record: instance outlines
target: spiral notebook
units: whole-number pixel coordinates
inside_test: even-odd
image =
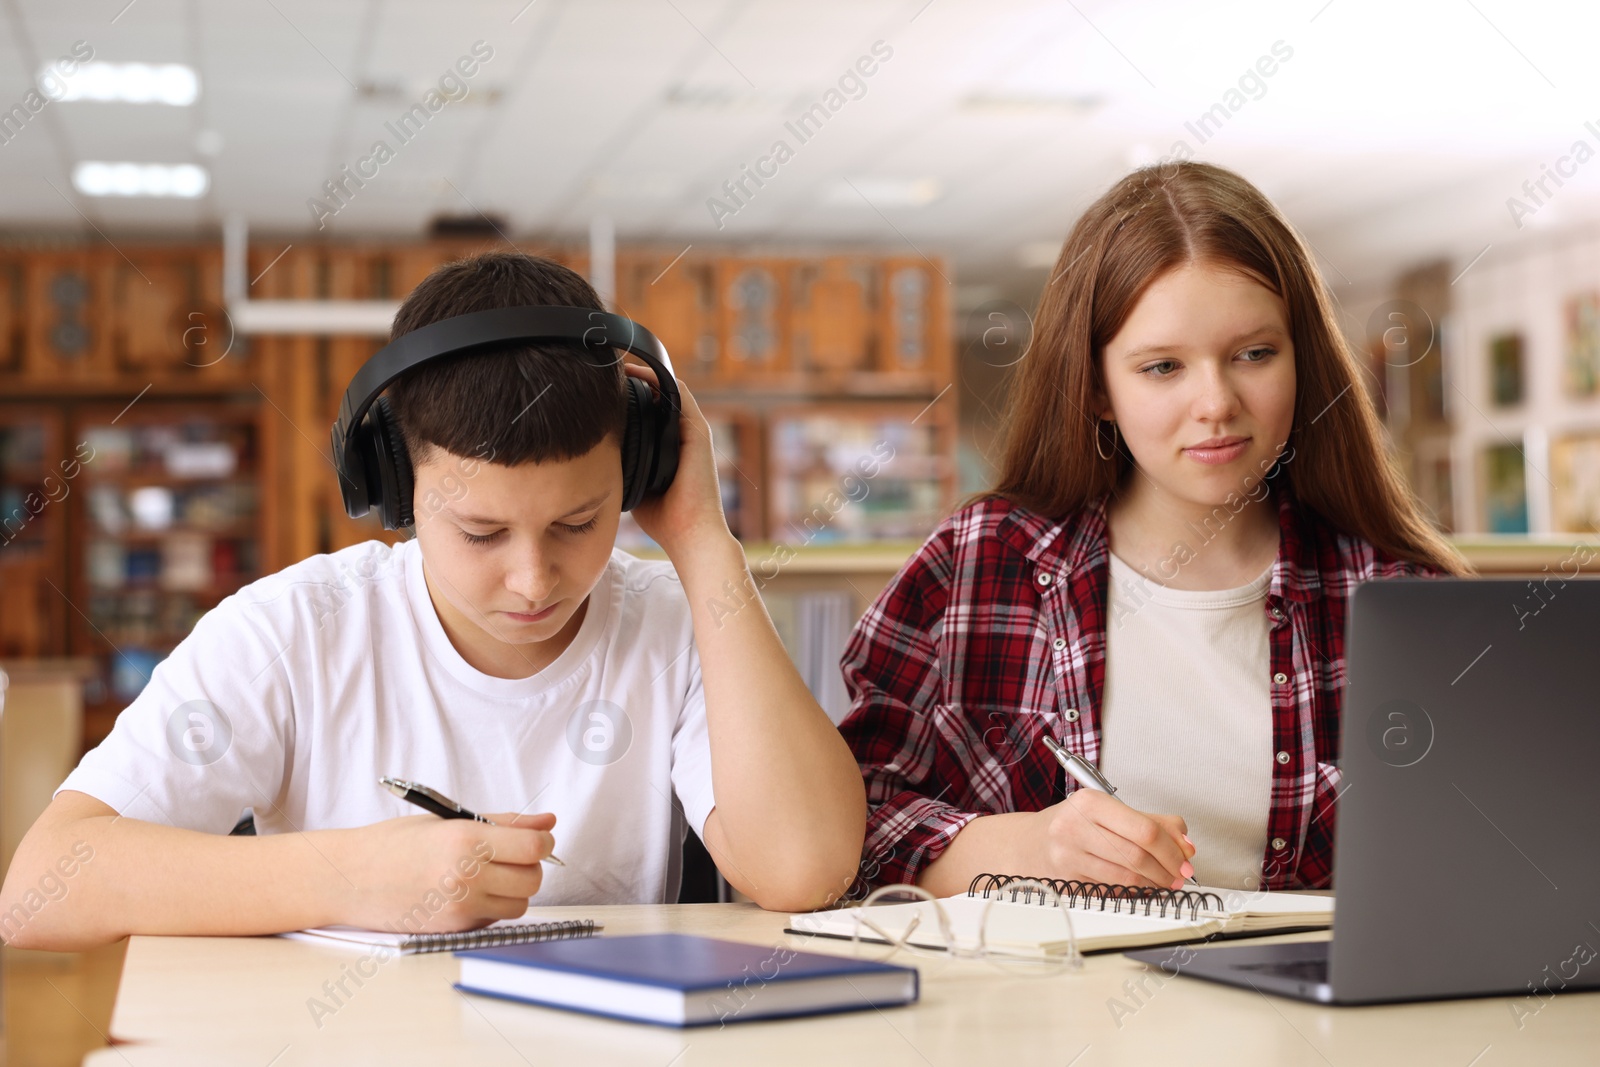
[[[426,933],[371,930],[353,926],[337,925],[283,933],[279,936],[318,943],[392,948],[403,954],[423,953],[499,947],[545,941],[592,937],[603,930],[603,925],[592,920],[576,920],[549,922],[528,922],[521,919],[500,920],[477,930],[454,932]]]
[[[1138,888],[1100,883],[1039,878],[1034,880],[1050,886],[1070,913],[1071,928],[1080,952],[1108,951],[1214,938],[1229,938],[1325,929],[1332,925],[1334,897],[1192,886],[1181,890]],[[1068,951],[1067,927],[1050,897],[1018,884],[1030,880],[1023,876],[983,874],[974,879],[965,893],[939,900],[949,918],[953,935],[959,945],[976,946],[981,927],[989,950],[1021,957],[1057,956]],[[944,939],[937,919],[927,902],[872,905],[871,921],[890,936],[927,948],[943,947]],[[790,916],[789,932],[849,939],[856,935],[859,925],[852,908]],[[861,929],[862,940],[878,940],[869,930]]]

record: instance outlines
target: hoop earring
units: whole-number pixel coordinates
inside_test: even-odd
[[[1115,458],[1117,447],[1117,428],[1114,420],[1103,420],[1096,423],[1095,434],[1095,445],[1097,454],[1103,460],[1109,461]],[[1107,455],[1100,451],[1100,427],[1105,422],[1109,422],[1113,430],[1112,455]]]

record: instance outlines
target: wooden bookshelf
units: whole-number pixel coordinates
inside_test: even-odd
[[[768,536],[798,544],[915,539],[931,530],[954,502],[957,484],[954,450],[953,406],[927,405],[919,401],[884,402],[835,400],[773,409],[767,420]]]
[[[85,744],[95,744],[110,728],[118,711],[140,691],[154,665],[188,634],[201,614],[266,571],[261,542],[274,505],[263,489],[272,483],[273,461],[261,449],[261,405],[246,398],[215,397],[204,401],[140,400],[131,406],[101,402],[79,405],[71,411],[72,440],[84,442],[88,457],[69,503],[67,592],[73,606],[67,627],[69,652],[94,659],[99,669],[85,696]]]

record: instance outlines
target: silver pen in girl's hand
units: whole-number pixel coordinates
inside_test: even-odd
[[[1111,795],[1116,793],[1116,789],[1092,763],[1072,752],[1047,733],[1042,733],[1041,740],[1065,771],[1075,779],[1081,786]],[[1192,875],[1185,880],[1191,884],[1199,884]]]
[[[1067,749],[1047,733],[1041,735],[1042,741],[1062,767],[1082,786],[1109,794],[1115,794],[1116,790],[1094,765]]]
[[[465,808],[429,787],[418,783],[386,776],[379,779],[381,785],[400,798],[442,818],[453,819],[469,819],[491,825],[496,825],[490,820]],[[551,853],[545,860],[560,866],[565,866],[564,862]]]

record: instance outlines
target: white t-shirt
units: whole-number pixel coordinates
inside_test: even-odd
[[[575,638],[555,661],[532,677],[504,680],[469,666],[450,642],[428,596],[417,542],[390,547],[375,541],[302,561],[240,590],[206,614],[166,660],[101,745],[89,752],[61,787],[93,795],[127,817],[223,834],[250,808],[260,834],[356,827],[421,811],[379,786],[380,775],[418,781],[478,812],[555,812],[556,853],[567,866],[546,865],[536,904],[652,903],[676,900],[684,823],[700,834],[714,803],[701,673],[688,604],[672,566],[613,551]]]
[[[1175,589],[1153,582],[1112,553],[1109,573],[1106,677],[1103,702],[1100,768],[1125,802],[1142,811],[1181,815],[1196,846],[1195,877],[1203,885],[1257,890],[1262,882],[1274,763],[1270,680],[1269,625],[1265,607],[1273,566],[1249,584],[1230,590],[1196,591]]]

